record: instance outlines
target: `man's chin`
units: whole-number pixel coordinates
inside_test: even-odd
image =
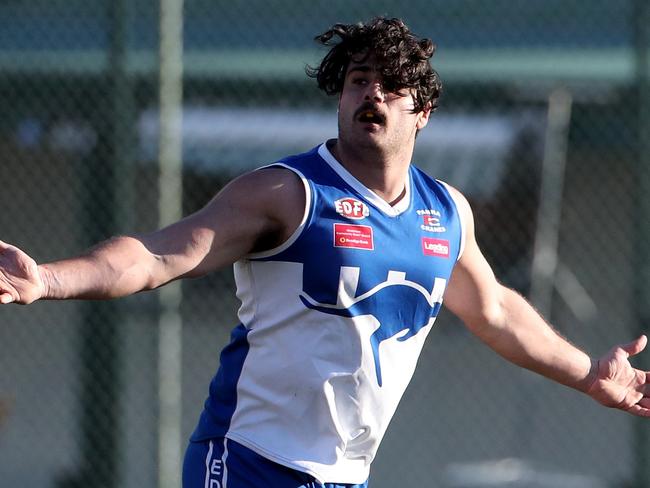
[[[385,132],[383,127],[376,124],[366,125],[362,127],[355,131],[353,135],[354,139],[360,143],[364,143],[377,144],[381,143],[385,136]]]
[[[379,130],[355,130],[351,131],[346,134],[339,134],[339,140],[343,145],[355,150],[363,149],[369,151],[381,151],[385,144],[385,132],[379,128]]]

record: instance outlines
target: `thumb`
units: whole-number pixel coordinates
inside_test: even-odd
[[[639,353],[644,350],[647,344],[647,336],[643,334],[633,341],[629,343],[620,346],[629,356],[633,356]]]

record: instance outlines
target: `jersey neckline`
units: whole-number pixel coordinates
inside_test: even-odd
[[[326,142],[319,146],[318,153],[321,157],[337,174],[366,200],[385,214],[392,217],[395,217],[403,213],[410,207],[411,201],[411,185],[410,168],[407,177],[405,184],[405,194],[395,205],[391,205],[385,200],[368,188],[349,172],[331,153],[327,147]]]

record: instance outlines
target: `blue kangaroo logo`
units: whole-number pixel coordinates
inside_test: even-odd
[[[382,377],[379,356],[379,347],[382,342],[399,334],[398,341],[405,341],[414,336],[424,327],[433,323],[441,307],[446,280],[436,277],[431,293],[418,283],[407,280],[404,272],[389,271],[386,280],[360,296],[356,296],[360,269],[356,267],[341,267],[336,305],[317,302],[304,292],[300,297],[305,306],[316,311],[343,317],[355,317],[363,315],[372,315],[378,320],[380,325],[370,337],[378,385],[382,387]]]

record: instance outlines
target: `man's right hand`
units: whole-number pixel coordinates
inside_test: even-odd
[[[23,304],[28,304],[37,300],[43,296],[44,292],[44,283],[39,271],[38,265],[31,257],[16,247],[0,241],[0,304],[16,303]]]

